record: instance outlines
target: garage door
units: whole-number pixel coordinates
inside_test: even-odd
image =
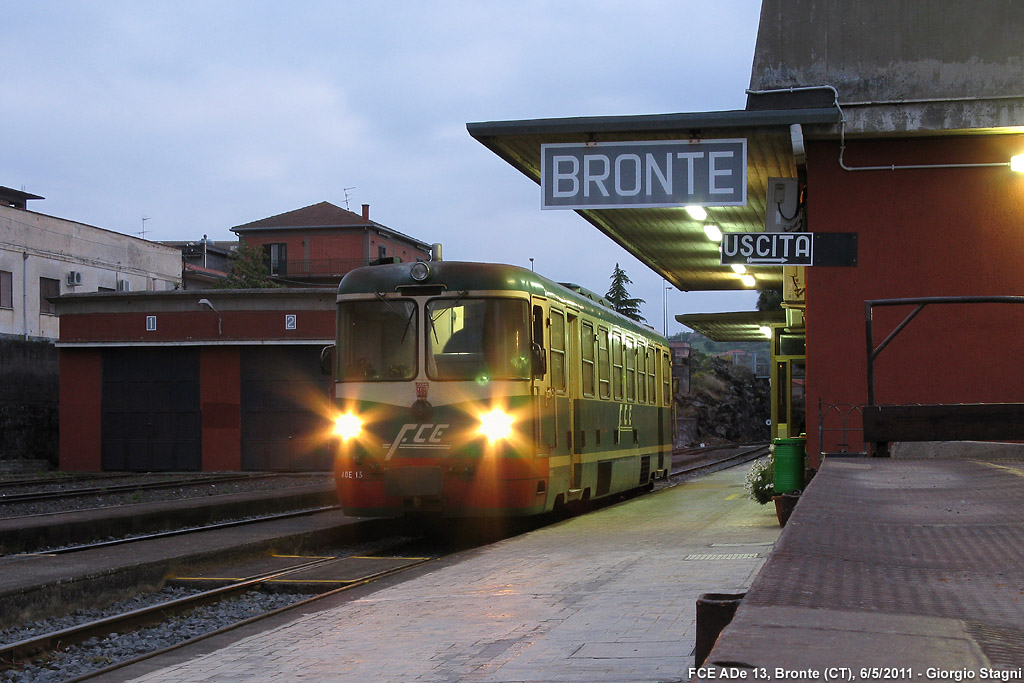
[[[150,471],[201,470],[201,433],[198,352],[194,349],[141,348],[137,349],[106,349],[103,354],[102,412],[102,469],[107,470]]]
[[[242,383],[241,400],[242,422],[242,468],[248,470],[277,470],[300,471],[328,470],[331,466],[329,447],[325,439],[328,423],[316,408],[324,406],[329,382],[320,372],[319,361],[320,347],[295,346],[291,347],[251,347],[243,349],[241,367]]]

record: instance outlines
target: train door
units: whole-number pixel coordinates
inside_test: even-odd
[[[552,404],[554,390],[552,384],[552,359],[549,354],[547,369],[543,376],[534,380],[533,388],[535,412],[535,441],[538,455],[551,455],[557,444],[557,429],[556,416]],[[546,333],[548,316],[546,299],[534,297],[532,307],[533,329],[533,340],[548,353],[550,342]]]
[[[579,360],[581,351],[580,344],[580,322],[578,312],[567,310],[566,343],[566,373],[567,377],[566,390],[568,411],[567,442],[570,457],[571,489],[577,491],[582,489],[582,471],[583,467],[581,450],[576,442],[578,409],[580,393],[580,370],[581,364]]]

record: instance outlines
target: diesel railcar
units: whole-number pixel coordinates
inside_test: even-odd
[[[333,361],[334,390],[335,475],[340,501],[347,514],[358,516],[438,515],[446,517],[528,516],[567,505],[648,486],[670,466],[672,438],[670,353],[665,338],[610,309],[600,298],[578,287],[556,283],[520,267],[495,264],[433,261],[369,266],[348,272],[340,283],[337,298],[337,336]]]

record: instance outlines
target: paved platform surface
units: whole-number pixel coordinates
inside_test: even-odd
[[[749,501],[742,488],[747,466],[740,466],[450,558],[416,577],[243,638],[205,654],[173,655],[188,659],[168,665],[166,656],[121,672],[120,678],[149,682],[234,681],[688,681],[695,635],[695,603],[703,592],[740,592],[749,586],[780,532],[773,509]]]
[[[827,680],[831,667],[834,681],[844,667],[858,680],[1022,680],[1024,663],[1024,463],[1018,460],[926,459],[914,460],[828,458],[804,493],[770,557],[706,661],[721,665],[703,680],[720,679],[723,667],[771,676],[771,680]]]

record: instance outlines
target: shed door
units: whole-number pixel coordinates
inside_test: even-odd
[[[201,469],[201,428],[199,390],[199,358],[196,349],[172,348],[139,348],[135,349],[106,349],[103,354],[102,405],[102,470],[153,471],[197,471]]]
[[[318,411],[327,403],[330,381],[320,371],[320,348],[308,346],[250,347],[243,349],[241,357],[242,469],[247,470],[329,470],[332,465],[328,441],[329,423]]]

